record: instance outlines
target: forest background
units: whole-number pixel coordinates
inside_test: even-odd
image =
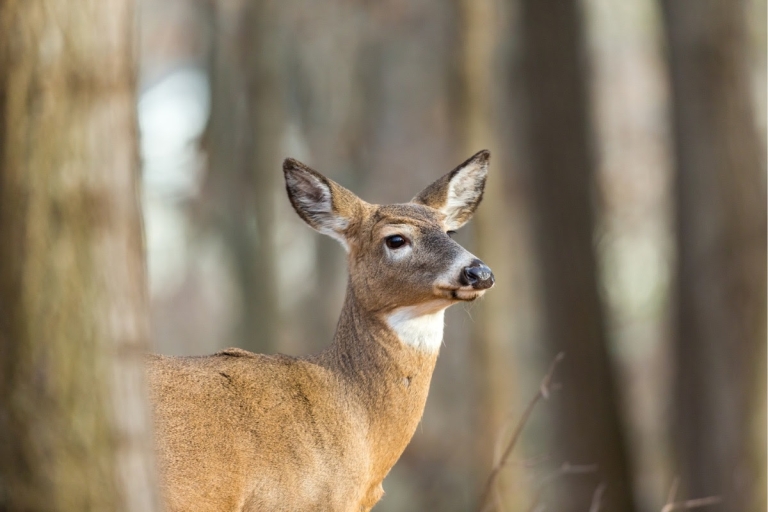
[[[289,207],[280,170],[283,157],[296,157],[374,203],[403,202],[479,149],[492,150],[490,177],[480,212],[456,238],[493,268],[498,284],[481,302],[452,308],[425,415],[412,442],[383,485],[386,492],[376,511],[473,510],[503,446],[557,353],[566,353],[555,374],[556,390],[537,406],[496,487],[493,505],[499,510],[590,510],[659,511],[673,498],[721,497],[708,511],[764,511],[766,503],[766,0],[384,0],[377,2],[342,0],[118,0],[102,2],[0,1],[0,510],[151,510],[157,505],[140,365],[144,350],[179,355],[208,354],[229,346],[299,355],[319,351],[332,337],[346,284],[344,253],[338,244],[307,229]]]

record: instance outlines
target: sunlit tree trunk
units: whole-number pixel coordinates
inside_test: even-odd
[[[146,281],[139,205],[133,46],[134,26],[133,1],[117,0],[109,2],[7,1],[0,4],[0,511],[156,511],[150,424],[144,389],[143,356],[147,343]]]
[[[750,98],[745,21],[742,3],[722,0],[674,0],[662,2],[670,53],[676,162],[677,244],[676,353],[674,403],[674,443],[682,484],[688,497],[721,494],[725,502],[714,509],[726,511],[765,510],[765,408],[754,409],[757,403],[765,401],[766,287],[766,210],[764,146],[758,140]]]
[[[206,140],[209,157],[209,170],[206,186],[214,227],[221,235],[232,258],[235,281],[241,302],[241,314],[231,341],[244,348],[259,352],[273,352],[278,350],[277,334],[279,325],[275,249],[275,203],[282,179],[281,162],[281,146],[284,120],[279,72],[280,61],[278,12],[280,6],[272,1],[218,3],[213,10],[212,109]]]
[[[603,307],[598,292],[594,238],[594,219],[591,190],[594,186],[594,164],[583,21],[578,2],[574,0],[522,0],[519,4],[521,39],[523,104],[525,108],[523,150],[526,154],[541,281],[542,313],[545,352],[550,359],[561,350],[567,355],[557,372],[562,389],[547,406],[553,409],[554,440],[550,456],[554,463],[595,464],[598,468],[594,476],[563,475],[553,485],[558,489],[554,511],[582,511],[588,508],[595,488],[602,480],[607,486],[603,502],[603,510],[634,511],[631,482],[616,388],[607,347]]]
[[[492,153],[490,178],[484,194],[482,206],[473,219],[474,250],[492,268],[500,281],[492,293],[487,295],[473,313],[472,334],[473,374],[476,378],[477,404],[475,411],[475,466],[472,470],[480,494],[496,460],[494,452],[497,442],[503,435],[510,413],[519,409],[513,369],[511,365],[510,343],[513,339],[515,312],[511,276],[519,267],[518,262],[510,260],[511,240],[518,233],[506,193],[503,154],[497,150],[495,119],[492,106],[496,92],[494,85],[499,77],[494,75],[495,52],[499,41],[495,21],[499,15],[495,0],[458,0],[460,45],[459,50],[459,92],[457,106],[457,125],[460,129],[461,149],[455,156],[457,162],[482,149],[490,149]],[[529,497],[522,490],[526,481],[519,464],[511,463],[496,487],[496,493],[504,502],[507,510],[523,510]]]

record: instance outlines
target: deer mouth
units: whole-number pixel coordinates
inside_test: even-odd
[[[438,287],[437,290],[440,295],[455,301],[471,302],[482,296],[486,290],[480,290],[470,287]]]

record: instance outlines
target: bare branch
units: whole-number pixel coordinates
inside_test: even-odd
[[[671,486],[666,503],[660,512],[671,512],[677,510],[688,510],[703,507],[720,503],[722,500],[720,496],[713,496],[702,498],[693,499],[681,501],[675,501],[679,485],[679,478],[675,477]]]
[[[722,502],[722,498],[719,496],[711,496],[709,497],[686,500],[668,504],[663,507],[661,512],[669,512],[677,510],[686,510],[718,504]]]
[[[564,357],[564,352],[559,352],[550,365],[548,372],[542,380],[538,392],[532,399],[527,406],[510,439],[501,457],[495,464],[491,471],[484,490],[480,500],[478,510],[482,512],[486,511],[491,504],[489,500],[493,492],[496,482],[501,471],[508,461],[513,449],[516,445],[524,428],[536,405],[542,399],[548,399],[552,390],[552,380],[555,368],[561,362]]]
[[[607,487],[607,485],[605,482],[601,482],[594,491],[592,501],[590,507],[589,512],[599,512],[600,508],[602,504],[602,498]]]
[[[564,475],[575,474],[584,474],[595,473],[598,469],[598,464],[585,464],[575,465],[568,462],[563,462],[559,468],[542,481],[544,483],[548,483]]]
[[[502,450],[505,448],[503,444],[504,439],[506,438],[509,431],[514,427],[513,419],[510,415],[510,417],[506,419],[503,426],[500,430],[497,436],[494,446],[493,459],[493,463],[494,467],[499,464],[502,456]]]
[[[673,480],[672,484],[669,491],[667,500],[665,505],[670,505],[674,503],[676,498],[677,492],[679,485],[679,477],[676,476]]]
[[[545,453],[540,455],[529,458],[522,461],[522,465],[526,468],[533,468],[541,463],[550,461],[552,458],[551,454]]]
[[[597,464],[581,465],[573,465],[566,461],[556,470],[544,478],[542,480],[540,484],[529,509],[529,512],[533,512],[539,507],[539,503],[545,490],[551,483],[564,476],[571,475],[578,475],[595,473],[598,469]]]

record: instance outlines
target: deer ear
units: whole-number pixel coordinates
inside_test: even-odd
[[[336,239],[344,246],[345,250],[349,250],[346,238],[346,232],[351,222],[357,214],[362,201],[353,193],[309,167],[294,159],[288,158],[283,162],[283,168],[288,196],[293,207],[300,217],[310,226],[320,232]]]
[[[447,230],[456,230],[470,220],[482,199],[488,170],[490,153],[487,149],[479,152],[450,172],[430,185],[414,198],[412,202],[422,204],[439,210],[446,215],[445,225]]]

